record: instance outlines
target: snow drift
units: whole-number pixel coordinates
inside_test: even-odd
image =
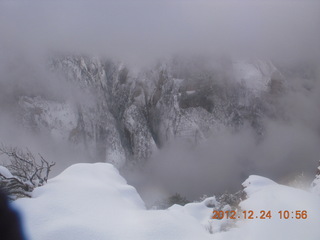
[[[259,215],[260,211],[271,211],[272,215],[271,219],[249,219],[239,222],[237,227],[227,232],[215,234],[217,240],[231,239],[244,240],[268,240],[272,239],[276,240],[281,239],[299,240],[303,239],[314,240],[318,240],[320,235],[319,222],[320,224],[320,198],[308,192],[290,187],[278,184],[269,179],[263,177],[252,175],[243,183],[243,185],[248,196],[246,200],[240,203],[241,210],[253,211],[255,216]],[[295,211],[300,211],[307,211],[307,219],[295,219]],[[289,211],[290,215],[288,219],[280,218],[279,211]]]
[[[271,180],[257,176],[250,176],[243,184],[248,198],[240,203],[241,210],[251,210],[258,214],[261,210],[272,211],[272,219],[257,219],[237,220],[232,228],[223,228],[222,226],[236,220],[226,220],[210,219],[213,209],[219,204],[214,197],[208,198],[201,202],[188,204],[184,206],[175,205],[166,210],[147,210],[137,191],[126,183],[125,179],[120,176],[118,171],[113,165],[106,163],[97,163],[93,164],[77,164],[70,167],[61,174],[49,181],[47,185],[37,188],[33,193],[33,199],[19,199],[13,204],[22,212],[28,237],[32,240],[66,240],[75,239],[79,240],[134,239],[142,240],[147,239],[177,240],[182,239],[248,240],[287,239],[294,240],[303,239],[314,240],[319,239],[320,233],[319,225],[320,219],[320,199],[317,195],[301,190],[277,184]],[[306,210],[308,214],[307,219],[280,219],[278,211],[287,211]]]
[[[77,164],[70,167],[58,176],[48,182],[48,184],[35,190],[32,199],[21,199],[16,201],[16,205],[22,212],[25,220],[26,230],[30,240],[68,240],[72,239],[83,240],[140,239],[164,239],[169,240],[188,239],[192,240],[197,239],[209,239],[210,235],[206,233],[203,227],[191,216],[182,212],[175,212],[155,210],[146,210],[143,202],[134,188],[128,185],[113,165],[106,163],[97,163],[93,164]]]

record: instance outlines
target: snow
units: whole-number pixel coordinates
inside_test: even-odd
[[[203,227],[203,229],[207,229],[205,230],[211,229],[212,234],[220,231],[222,226],[226,223],[227,219],[217,220],[219,219],[211,219],[212,215],[213,209],[214,208],[219,206],[219,204],[216,200],[215,197],[210,197],[208,198],[207,198],[201,202],[197,203],[191,203],[184,205],[186,206],[181,206],[176,204],[169,208],[170,211],[177,212],[183,212],[191,216],[197,220]]]
[[[297,240],[299,239],[318,240],[320,235],[319,222],[320,224],[320,199],[316,196],[308,192],[290,187],[278,184],[266,178],[255,176],[250,176],[244,183],[245,190],[249,197],[244,201],[240,203],[241,210],[252,210],[255,215],[253,216],[259,215],[262,210],[267,211],[271,211],[272,216],[271,219],[248,219],[239,222],[237,228],[232,229],[227,232],[223,232],[215,234],[216,240],[232,239],[243,240],[268,240],[272,239],[276,240],[284,239]],[[295,216],[291,214],[289,219],[280,219],[278,211],[287,211],[291,212],[307,210],[307,219],[297,219],[291,217]]]
[[[315,179],[314,180],[311,185],[311,191],[314,193],[319,195],[320,197],[320,174],[318,174],[317,174]],[[318,172],[320,173],[320,167],[318,167]]]
[[[4,166],[0,166],[0,174],[2,175],[6,178],[12,178],[13,176],[9,170],[5,167]]]
[[[165,239],[171,240],[188,239],[192,240],[197,239],[210,239],[210,236],[196,219],[184,212],[164,210],[146,210],[143,202],[135,189],[131,186],[127,185],[125,180],[121,177],[115,167],[107,163],[96,163],[94,164],[77,164],[70,167],[58,176],[49,181],[45,186],[35,189],[32,199],[20,199],[15,202],[16,207],[22,211],[29,239],[38,240],[66,240],[75,239],[79,240],[126,239]]]
[[[268,87],[268,83],[269,83],[273,75],[277,70],[271,62],[256,60],[252,62],[243,60],[234,60],[233,64],[234,74],[236,81],[245,84],[246,87],[252,90],[253,93],[257,95],[261,92],[266,91]]]
[[[26,113],[24,117],[27,117],[27,114],[31,118],[35,120],[38,125],[49,129],[53,137],[58,140],[67,140],[71,131],[76,128],[77,124],[77,117],[76,112],[72,104],[68,102],[63,103],[59,103],[54,101],[50,101],[40,97],[33,97],[35,98],[27,97],[22,97],[19,102],[24,109]]]
[[[201,139],[205,139],[210,136],[210,134],[214,133],[218,131],[219,127],[223,127],[209,112],[204,109],[200,107],[196,107],[194,108],[189,108],[184,110],[184,114],[180,116],[179,123],[177,126],[177,133],[175,137],[183,139],[188,139],[192,142],[196,140],[198,143]]]
[[[189,90],[191,91],[186,91],[186,94],[190,95],[195,93],[197,91],[193,90]]]
[[[253,193],[260,191],[258,190],[262,190],[265,186],[268,186],[278,184],[273,181],[267,178],[255,175],[251,175],[247,180],[242,183],[242,185],[246,190],[246,195],[247,193],[250,197]]]
[[[28,237],[34,240],[68,240],[72,239],[83,240],[107,240],[119,239],[124,240],[128,239],[133,240],[156,239],[163,240],[196,239],[203,240],[207,239],[222,240],[290,240],[301,239],[318,240],[320,235],[320,199],[317,195],[301,190],[279,184],[267,178],[252,175],[243,183],[244,189],[247,194],[248,198],[240,203],[241,210],[253,210],[256,216],[263,210],[272,212],[272,219],[249,219],[237,220],[235,227],[229,229],[221,227],[232,220],[224,219],[210,219],[212,212],[219,204],[213,196],[200,202],[187,204],[185,206],[175,205],[166,210],[146,210],[144,203],[135,189],[127,184],[114,166],[108,163],[97,163],[93,164],[77,164],[70,167],[58,176],[52,179],[44,186],[36,188],[31,199],[19,199],[13,203],[22,212]],[[290,211],[305,210],[308,215],[307,219],[280,219],[277,211]]]

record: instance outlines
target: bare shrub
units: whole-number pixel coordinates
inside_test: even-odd
[[[11,199],[15,199],[23,197],[31,197],[31,193],[34,188],[44,185],[48,180],[49,174],[52,168],[55,164],[54,162],[48,163],[40,153],[37,158],[27,149],[24,151],[18,148],[14,147],[9,147],[2,145],[0,147],[0,155],[5,155],[8,159],[8,164],[1,164],[4,166],[0,166],[0,187],[9,195]]]

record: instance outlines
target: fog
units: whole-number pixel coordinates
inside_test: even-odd
[[[203,195],[217,195],[227,192],[236,192],[242,188],[241,183],[251,174],[264,176],[284,184],[291,184],[300,177],[303,182],[298,183],[307,187],[314,178],[319,159],[320,149],[320,122],[319,75],[314,80],[298,79],[290,79],[287,91],[276,100],[276,108],[280,118],[275,119],[268,117],[263,118],[264,131],[261,138],[248,123],[241,130],[236,132],[225,129],[220,130],[206,142],[195,147],[186,146],[177,142],[162,149],[158,153],[139,174],[141,174],[140,178],[132,177],[135,183],[148,203],[153,204],[163,196],[170,196],[175,193],[179,193],[191,200]]]
[[[18,51],[32,56],[49,53],[47,51],[80,52],[117,58],[133,64],[144,64],[158,57],[165,57],[176,52],[207,53],[226,52],[236,54],[272,56],[277,55],[293,58],[297,57],[301,58],[319,53],[319,2],[310,0],[302,1],[265,1],[261,0],[249,1],[179,1],[34,1],[1,1],[0,18],[1,44],[2,48]]]
[[[29,148],[46,155],[48,159],[59,163],[58,172],[74,162],[94,161],[66,143],[57,143],[41,135],[36,135],[18,127],[15,97],[22,92],[26,92],[30,95],[41,95],[53,99],[69,99],[90,101],[90,96],[84,96],[67,83],[56,78],[47,71],[46,58],[55,53],[72,54],[82,54],[109,58],[139,69],[150,65],[159,59],[168,58],[175,54],[220,55],[228,55],[243,58],[273,59],[289,65],[307,61],[319,66],[320,42],[320,1],[305,0],[269,1],[258,0],[252,1],[105,1],[62,1],[0,1],[0,142]],[[177,142],[157,153],[147,166],[142,177],[135,176],[133,182],[142,189],[143,195],[151,195],[151,202],[161,194],[168,195],[178,192],[192,199],[204,194],[220,193],[226,190],[233,191],[241,188],[240,183],[250,174],[260,174],[280,181],[292,174],[303,172],[310,174],[314,171],[319,158],[320,102],[320,86],[319,77],[313,82],[308,82],[310,91],[306,91],[305,82],[300,79],[292,79],[289,90],[279,101],[279,109],[283,109],[286,121],[277,121],[265,119],[265,134],[263,142],[259,142],[249,126],[236,134],[224,129],[205,144],[188,151]]]
[[[236,134],[226,131],[217,134],[205,144],[199,147],[191,148],[182,147],[178,144],[172,145],[167,149],[163,150],[153,159],[149,162],[148,166],[141,171],[139,180],[138,181],[135,174],[132,181],[137,185],[147,203],[154,204],[157,200],[179,193],[191,200],[196,199],[204,195],[217,195],[227,192],[232,193],[241,190],[241,184],[250,174],[265,176],[281,183],[287,184],[302,174],[307,182],[314,177],[318,159],[320,152],[319,147],[320,141],[319,136],[319,132],[315,132],[307,126],[296,124],[282,124],[274,122],[270,122],[267,127],[265,136],[263,142],[258,142],[254,133],[249,129],[244,129]]]

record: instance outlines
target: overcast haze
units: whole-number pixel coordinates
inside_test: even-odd
[[[165,57],[176,52],[207,53],[225,52],[234,54],[286,57],[298,57],[312,56],[319,52],[319,35],[320,9],[318,1],[267,1],[258,0],[254,1],[89,1],[1,1],[0,16],[1,47],[33,55],[46,53],[50,51],[74,51],[116,57],[124,61],[144,63],[158,57]]]
[[[227,55],[243,58],[271,59],[287,64],[295,64],[301,62],[311,62],[319,67],[320,41],[320,2],[308,0],[292,1],[129,1],[57,1],[0,1],[0,105],[1,109],[0,122],[0,140],[21,146],[26,146],[46,154],[50,160],[60,162],[59,172],[68,164],[87,160],[86,156],[64,143],[56,144],[42,136],[30,135],[17,127],[15,98],[17,92],[26,92],[32,95],[42,95],[54,99],[79,99],[90,102],[90,96],[85,96],[66,83],[54,78],[47,70],[46,62],[49,55],[58,53],[69,54],[82,54],[109,58],[123,62],[136,69],[150,65],[159,59],[169,58],[175,54],[196,55]],[[147,167],[148,174],[136,180],[137,185],[141,185],[140,181],[150,182],[150,189],[154,188],[153,182],[161,182],[158,190],[170,194],[179,191],[190,198],[194,198],[204,193],[222,192],[226,189],[235,190],[249,174],[259,174],[281,180],[281,176],[286,176],[298,172],[313,172],[319,159],[320,101],[319,77],[308,83],[311,91],[305,91],[305,83],[299,79],[292,79],[290,90],[279,101],[280,108],[284,109],[288,122],[278,122],[265,119],[266,133],[263,143],[258,145],[256,137],[249,128],[245,128],[235,135],[226,131],[209,140],[207,144],[193,152],[189,152],[174,146],[153,157]],[[194,160],[199,159],[195,168]],[[212,170],[212,160],[216,160]]]

